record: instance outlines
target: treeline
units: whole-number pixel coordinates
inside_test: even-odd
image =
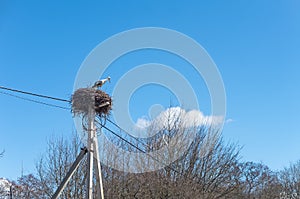
[[[209,125],[193,126],[184,125],[186,121],[179,117],[174,120],[174,115],[162,125],[151,126],[148,130],[156,129],[159,133],[155,136],[145,141],[141,140],[142,144],[138,144],[136,140],[130,140],[147,152],[154,151],[164,146],[172,144],[171,140],[177,138],[176,143],[184,143],[193,134],[193,141],[180,157],[169,165],[154,171],[139,173],[132,173],[117,170],[102,164],[102,172],[105,198],[115,199],[120,198],[147,198],[160,199],[168,198],[231,199],[289,199],[300,198],[300,161],[280,171],[272,171],[265,164],[252,162],[240,162],[240,149],[237,145],[225,143],[216,129]],[[70,140],[62,137],[49,139],[47,149],[45,154],[36,165],[37,171],[35,175],[31,174],[20,178],[15,182],[12,190],[15,198],[50,198],[64,177],[80,150],[82,144],[77,137],[73,136]],[[62,194],[60,198],[73,199],[84,199],[86,194],[86,163],[83,161]],[[128,165],[137,169],[150,167],[152,157],[146,160],[142,158],[134,161],[125,155],[121,163],[117,157],[120,153],[104,146],[111,154],[109,161],[120,168]],[[179,149],[173,147],[188,147],[180,145],[172,145],[167,153],[160,154],[162,159],[172,157]],[[111,141],[118,145],[124,150],[136,152],[128,143],[116,139]]]

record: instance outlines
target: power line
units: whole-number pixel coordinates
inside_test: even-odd
[[[53,97],[45,95],[38,94],[30,92],[20,90],[9,88],[2,86],[0,86],[0,89],[7,90],[14,92],[22,93],[23,94],[30,95],[38,97],[50,99],[58,101],[69,102],[70,102],[72,101],[60,98]]]
[[[36,100],[31,99],[19,96],[9,93],[1,91],[0,92],[0,93],[6,95],[10,96],[23,100],[36,103],[39,104],[40,104],[48,106],[62,109],[66,110],[70,110],[70,108],[61,106],[48,103],[43,102]]]
[[[99,125],[104,128],[110,132],[114,135],[116,136],[130,145],[140,151],[144,153],[147,153],[145,151],[141,149],[137,146],[132,143],[116,133],[112,130],[105,126],[101,124]]]
[[[129,141],[116,133],[112,130],[105,126],[100,123],[98,124],[102,125],[100,126],[104,128],[120,139],[124,141],[141,152],[147,155],[157,162],[165,165],[165,167],[166,167],[177,173],[182,175],[183,174],[179,171],[178,171],[169,165],[163,163],[145,151]],[[58,101],[69,102],[69,103],[72,101],[64,99],[53,97],[45,95],[38,94],[30,92],[24,91],[19,90],[0,86],[0,89],[6,90],[10,91],[24,94],[38,97],[43,98],[45,98]],[[20,99],[36,103],[53,107],[60,108],[66,110],[70,110],[70,108],[65,107],[51,104],[43,102],[37,100],[33,100],[28,98],[22,97],[9,93],[0,91],[0,93]],[[135,139],[139,142],[143,144],[145,146],[149,146],[147,145],[146,145],[138,139],[127,132],[114,122],[108,119],[106,120],[108,121],[127,134],[131,137]]]
[[[14,89],[6,87],[0,86],[0,89],[7,90],[14,92],[30,95],[39,97],[44,98],[60,101],[67,102],[72,102],[69,100],[63,99],[49,96],[43,95],[25,91]],[[40,104],[45,105],[52,107],[60,108],[66,110],[70,110],[70,108],[56,105],[35,100],[19,96],[9,93],[1,91],[0,92],[1,93],[10,96],[27,101]],[[130,136],[135,139],[140,143],[145,144],[141,142],[138,139],[127,132],[118,125],[112,121],[107,118],[108,121]],[[124,140],[124,138],[114,133],[117,136],[121,139]],[[131,143],[128,143],[133,146],[135,146]],[[106,128],[105,126],[101,124],[101,126],[105,127]],[[130,141],[125,140],[128,142]]]
[[[116,133],[112,130],[105,126],[100,123],[99,123],[101,127],[105,128],[108,131],[130,145],[131,146],[138,150],[139,151],[145,154],[151,158],[159,163],[164,165],[164,166],[177,173],[181,175],[183,175],[183,173],[177,170],[171,166],[160,161],[159,160],[148,153],[134,144],[122,137]],[[121,130],[128,134],[129,135],[131,134],[129,134],[123,130],[122,129],[122,128],[118,126],[118,125],[111,121],[112,120],[107,119],[108,121],[112,123],[116,126]],[[134,137],[134,138],[136,137],[132,136],[130,137]],[[137,138],[136,139],[139,141]],[[142,143],[141,141],[140,143]]]
[[[140,143],[144,146],[148,147],[149,149],[149,145],[146,144],[142,142],[136,137],[132,135],[127,131],[122,128],[117,124],[111,120],[107,118],[106,119],[106,120],[118,128],[122,131],[124,132],[132,138],[139,142]]]

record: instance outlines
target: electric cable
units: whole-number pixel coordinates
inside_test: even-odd
[[[0,92],[0,93],[6,95],[20,99],[27,101],[32,102],[39,104],[40,104],[48,106],[62,109],[66,110],[70,110],[70,108],[61,106],[48,103],[43,102],[36,100],[31,99],[19,96],[9,93],[1,91]]]
[[[142,142],[136,137],[132,135],[130,135],[132,134],[122,128],[117,124],[111,120],[107,118],[105,119],[116,127],[121,131],[122,131],[128,135],[132,138],[134,139],[143,145],[143,146],[148,147],[150,146],[148,145],[143,142]]]
[[[0,89],[7,90],[14,92],[22,93],[23,94],[30,95],[38,97],[51,99],[53,100],[67,102],[72,102],[69,100],[63,99],[61,98],[53,97],[45,95],[38,94],[30,92],[19,90],[6,87],[2,86],[0,86]]]
[[[135,148],[139,151],[145,154],[151,158],[159,163],[164,165],[164,166],[177,173],[181,175],[183,175],[183,173],[177,170],[171,166],[160,161],[156,158],[151,155],[142,149],[132,143],[119,135],[112,130],[105,126],[100,123],[99,123],[101,127],[102,127],[108,131],[130,145]]]
[[[116,133],[115,132],[104,125],[98,122],[97,123],[101,125],[101,127],[105,129],[122,140],[127,143],[131,146],[135,148],[139,151],[147,155],[159,163],[164,165],[164,166],[177,173],[183,175],[182,172],[178,171],[169,165],[163,163],[145,151],[129,141]],[[6,90],[10,91],[24,94],[42,98],[45,98],[58,101],[66,102],[70,103],[71,101],[72,100],[67,100],[65,99],[48,96],[20,90],[0,86],[0,89]],[[9,93],[0,91],[0,93],[20,99],[36,103],[66,110],[71,110],[70,108],[56,105],[35,100],[19,96]],[[145,146],[149,146],[147,145],[146,145],[137,138],[133,136],[129,133],[127,132],[117,124],[111,120],[107,118],[105,119],[115,126],[128,135],[144,145]]]

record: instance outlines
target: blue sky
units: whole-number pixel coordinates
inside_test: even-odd
[[[236,142],[243,146],[241,153],[243,160],[263,162],[275,170],[283,168],[291,162],[300,159],[300,149],[299,145],[300,135],[299,129],[300,95],[299,90],[300,54],[300,2],[296,0],[260,1],[189,1],[185,2],[173,1],[70,1],[15,1],[1,0],[0,5],[0,85],[63,98],[67,98],[71,96],[76,73],[85,58],[99,43],[113,35],[129,29],[149,26],[169,28],[186,34],[202,45],[210,55],[218,67],[225,85],[227,98],[227,117],[234,121],[225,125],[223,135],[226,140]],[[25,173],[34,172],[34,164],[45,150],[46,140],[53,135],[70,135],[74,128],[71,112],[36,104],[0,94],[0,151],[5,148],[5,156],[0,159],[0,176],[14,179],[21,174],[22,164]],[[134,119],[144,116],[152,103],[168,104],[173,95],[159,88],[144,87],[134,94],[136,108],[129,106]],[[125,64],[128,70],[138,64],[162,60],[180,70],[181,61],[168,55],[144,51],[118,60],[114,65]],[[205,114],[209,114],[210,108],[209,95],[201,79],[190,77],[199,90],[198,96],[201,100],[201,109]],[[148,100],[143,102],[143,95],[151,95],[152,92],[161,92],[161,96],[172,96],[160,98],[158,102]],[[113,78],[122,76],[123,70],[111,69],[110,73]],[[105,89],[110,92],[110,86],[106,85]],[[185,71],[187,75],[191,72]]]

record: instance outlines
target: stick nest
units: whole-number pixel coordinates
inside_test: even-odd
[[[103,117],[107,116],[110,112],[112,108],[112,100],[110,96],[104,92],[103,91],[91,88],[81,88],[77,90],[76,90],[74,94],[72,96],[72,113],[76,115],[82,114],[86,116],[89,112],[94,110],[97,115],[101,117]],[[108,104],[104,106],[103,107],[104,104]]]

